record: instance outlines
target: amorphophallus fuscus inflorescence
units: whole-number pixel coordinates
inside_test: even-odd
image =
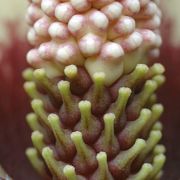
[[[161,38],[159,30],[161,19],[161,12],[158,6],[158,1],[128,0],[117,1],[105,0],[74,0],[68,1],[42,0],[37,1],[31,1],[27,13],[27,18],[30,28],[27,36],[30,43],[33,47],[27,54],[27,60],[31,67],[24,71],[23,76],[26,81],[24,85],[25,90],[32,99],[31,104],[33,112],[27,115],[27,121],[33,132],[31,137],[34,147],[27,149],[26,154],[34,167],[45,179],[88,179],[92,180],[119,179],[156,179],[160,178],[165,160],[165,147],[160,144],[162,124],[158,121],[163,111],[163,106],[157,102],[156,92],[165,81],[164,72],[164,67],[158,63],[153,64],[153,60],[159,56],[159,48],[161,44]]]

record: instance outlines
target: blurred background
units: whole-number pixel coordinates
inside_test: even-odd
[[[40,179],[33,170],[29,164],[24,154],[25,149],[30,145],[30,133],[29,129],[26,125],[24,119],[25,115],[29,110],[28,100],[22,88],[23,81],[21,77],[21,72],[27,65],[25,59],[25,55],[30,47],[26,41],[26,35],[25,37],[27,27],[24,19],[24,15],[26,10],[27,4],[26,0],[0,0],[0,161],[9,174],[13,176],[15,180],[36,180]],[[166,83],[159,93],[159,101],[164,104],[166,110],[162,119],[164,126],[164,133],[163,142],[167,148],[167,162],[165,166],[163,180],[176,180],[180,179],[180,173],[179,169],[180,165],[180,98],[180,24],[180,13],[179,9],[180,5],[180,0],[161,0],[161,4],[163,12],[163,21],[161,29],[164,43],[161,49],[161,56],[159,60],[166,68],[166,73],[167,81]]]

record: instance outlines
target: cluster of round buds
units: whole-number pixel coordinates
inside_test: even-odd
[[[116,80],[124,73],[128,73],[135,67],[137,63],[144,61],[144,57],[156,57],[159,53],[159,47],[161,44],[161,38],[158,30],[161,20],[161,12],[158,6],[158,1],[152,0],[77,0],[29,0],[30,4],[27,13],[27,20],[31,28],[30,28],[27,36],[29,41],[34,47],[34,49],[30,50],[27,56],[28,63],[37,68],[44,67],[42,68],[51,67],[50,74],[56,76],[51,72],[55,70],[54,64],[57,64],[63,74],[64,65],[76,64],[74,65],[84,65],[91,76],[92,77],[95,71],[104,72],[108,78],[106,80],[106,84],[112,84]],[[110,65],[111,70],[115,72],[113,76],[108,70]],[[130,63],[134,64],[129,66]],[[128,60],[133,58],[133,60]]]

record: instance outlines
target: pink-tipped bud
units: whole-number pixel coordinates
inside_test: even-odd
[[[161,17],[158,15],[154,15],[151,19],[147,20],[143,20],[139,22],[137,26],[140,28],[145,29],[149,29],[154,30],[160,27],[161,21]]]
[[[50,16],[54,16],[55,9],[58,3],[58,1],[56,0],[42,0],[41,5],[41,9],[42,9],[44,13]]]
[[[140,10],[140,4],[139,0],[123,0],[122,2],[124,6],[125,10],[124,8],[124,11],[129,14],[134,13],[138,13]]]
[[[75,36],[81,32],[83,25],[85,22],[85,17],[82,15],[76,15],[72,16],[73,17],[69,20],[68,27],[69,31]]]
[[[98,54],[100,51],[102,43],[101,39],[97,36],[93,34],[88,34],[84,36],[79,42],[79,46],[81,50],[81,51],[84,55],[85,56],[92,56]]]
[[[39,54],[42,59],[49,60],[51,59],[55,56],[56,48],[57,50],[57,46],[51,42],[49,42],[41,44],[38,50]]]
[[[75,13],[75,11],[71,4],[68,2],[64,3],[61,3],[56,6],[55,13],[56,18],[60,21],[64,23],[67,23],[70,19]]]
[[[105,14],[100,11],[94,11],[89,17],[90,21],[94,24],[94,26],[101,30],[106,30],[109,24],[109,21]]]
[[[43,41],[43,38],[37,35],[36,30],[35,32],[34,28],[30,28],[27,34],[27,38],[30,44],[34,46],[40,45]]]
[[[29,23],[32,24],[43,16],[41,9],[39,9],[39,7],[34,4],[32,4],[28,7],[27,12],[27,16],[26,16],[28,20]]]
[[[33,66],[38,68],[41,63],[42,63],[42,59],[40,57],[37,49],[33,49],[31,50],[27,53],[27,57],[26,58],[28,63]]]
[[[69,36],[69,32],[67,26],[66,27],[63,23],[57,22],[55,22],[51,24],[48,30],[49,34],[51,37],[52,38],[57,38],[58,41],[58,39],[62,40],[67,39]]]
[[[44,17],[35,22],[34,27],[35,30],[38,35],[43,36],[47,36],[48,34],[48,29],[50,25],[50,19],[46,17]]]
[[[157,8],[158,8],[156,4],[154,2],[150,2],[145,6],[144,13],[146,16],[151,16],[157,13]]]
[[[89,10],[91,7],[91,3],[87,0],[70,0],[71,3],[74,8],[75,9],[80,12],[83,12]]]
[[[105,43],[102,47],[101,53],[101,57],[105,60],[110,60],[108,61],[113,60],[119,60],[119,58],[120,58],[124,55],[124,51],[120,45],[116,43],[110,42]]]
[[[135,29],[135,20],[133,18],[126,16],[122,16],[117,22],[114,26],[111,27],[108,35],[110,39],[116,39],[114,38],[125,36],[132,33]]]
[[[126,52],[134,50],[139,47],[141,46],[139,45],[141,45],[143,41],[142,36],[141,34],[137,32],[133,32],[132,34],[125,39],[123,40],[117,40],[118,43],[120,43],[124,50]]]
[[[143,30],[141,31],[140,32],[143,38],[143,45],[145,45],[147,47],[159,47],[161,45],[162,41],[161,37],[159,37],[161,36],[149,30]]]
[[[117,2],[114,2],[108,5],[103,8],[102,7],[102,11],[109,19],[110,20],[115,20],[119,18],[122,12],[123,6],[122,7],[121,3]]]
[[[81,63],[83,59],[76,44],[74,43],[66,42],[68,43],[61,44],[58,48],[56,54],[56,60],[62,63],[62,64],[66,64],[66,65],[70,64],[74,62],[76,62],[76,64],[81,64]]]

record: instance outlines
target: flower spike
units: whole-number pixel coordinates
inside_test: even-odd
[[[63,81],[63,80],[58,83],[58,88],[62,97],[63,101],[63,105],[61,107],[59,114],[62,122],[67,126],[71,127],[75,125],[80,118],[80,113],[78,107],[78,101],[79,101],[78,97],[72,95],[70,88],[70,83],[67,81]]]
[[[94,150],[93,150],[88,146],[84,143],[81,132],[76,131],[71,134],[71,138],[75,145],[77,152],[77,153],[73,161],[74,166],[75,166],[78,173],[86,175],[87,174],[93,171],[97,166],[97,162],[95,158],[95,154]]]
[[[46,148],[46,145],[44,141],[44,137],[43,134],[38,131],[34,131],[31,136],[32,142],[35,148],[36,148],[40,153],[45,146]]]
[[[161,139],[162,135],[161,131],[158,131],[152,130],[147,140],[146,141],[146,149],[144,149],[134,162],[133,166],[137,168],[141,167],[141,166],[143,163],[145,159],[148,155],[153,149],[159,141]]]
[[[28,124],[32,131],[38,131],[42,133],[46,140],[47,139],[49,138],[49,136],[46,130],[40,123],[36,114],[34,113],[30,113],[26,116],[26,120]]]
[[[114,158],[116,159],[114,159],[110,162],[109,167],[113,176],[116,178],[121,177],[124,179],[128,176],[129,172],[129,170],[130,166],[133,161],[142,151],[145,148],[146,144],[144,140],[142,139],[137,139],[134,145],[129,149],[125,151],[119,152],[121,153]]]
[[[31,105],[34,112],[27,115],[27,122],[33,132],[32,139],[34,147],[30,154],[29,160],[34,167],[42,176],[47,175],[50,179],[67,180],[141,180],[158,179],[162,174],[162,167],[165,160],[164,156],[165,150],[164,146],[158,144],[161,138],[163,125],[159,120],[163,111],[163,106],[158,102],[157,91],[165,81],[165,68],[159,63],[153,63],[154,58],[158,58],[162,41],[160,34],[161,13],[158,2],[154,0],[29,0],[29,6],[27,12],[27,20],[30,27],[27,37],[29,42],[33,47],[27,54],[27,62],[32,66],[22,73],[25,80],[24,89],[32,100]]]
[[[67,165],[66,165],[63,170],[64,175],[65,175],[68,180],[77,180],[77,176],[75,172],[75,168],[73,166]]]
[[[24,70],[22,74],[23,78],[27,81],[32,81],[34,77],[33,76],[33,69],[32,68],[28,68]]]
[[[134,175],[130,176],[127,180],[137,180],[148,179],[148,177],[151,173],[153,170],[153,169],[152,165],[148,163],[144,163],[140,170],[139,171],[139,172]]]
[[[75,169],[74,167],[70,165],[66,165],[63,170],[63,172],[65,176],[67,179],[68,180],[87,180],[82,176],[80,176],[76,174]]]
[[[149,70],[146,76],[146,79],[150,79],[155,76],[158,75],[162,75],[165,71],[165,69],[163,65],[158,63],[156,63],[153,65],[152,66]]]
[[[67,80],[69,80],[71,84],[71,89],[72,93],[76,94],[77,95],[81,95],[83,94],[88,90],[92,83],[92,81],[89,76],[87,72],[81,67],[78,67],[74,65],[68,65],[70,66],[66,66],[64,72],[67,77]]]
[[[155,177],[159,176],[159,173],[161,173],[161,169],[165,162],[166,158],[164,154],[158,154],[160,155],[156,155],[154,158],[153,163],[153,170],[150,175],[149,178],[150,179],[157,178]]]
[[[156,104],[158,100],[157,99],[157,95],[155,93],[151,95],[147,103],[146,104],[147,108],[151,108],[154,104]]]
[[[152,130],[157,130],[162,131],[163,130],[163,126],[161,122],[156,122],[152,128]]]
[[[131,147],[131,146],[135,141],[137,137],[142,130],[148,122],[151,116],[151,111],[148,109],[142,109],[140,115],[138,119],[134,121],[129,121],[125,127],[122,131],[122,133],[121,131],[118,138],[120,145],[121,149],[126,149]]]
[[[38,99],[34,99],[31,103],[32,108],[34,111],[41,119],[46,126],[49,127],[49,123],[47,119],[47,117],[48,115],[43,106],[44,106],[43,102],[42,101]]]
[[[115,130],[116,132],[122,129],[124,126],[126,122],[125,112],[126,106],[128,102],[128,100],[132,92],[130,88],[123,87],[119,89],[118,96],[117,100],[113,103],[111,105],[108,110],[108,112],[111,112],[115,114]]]
[[[41,158],[39,156],[38,151],[34,148],[28,148],[26,151],[26,155],[34,168],[40,175],[46,179],[50,179],[50,175],[47,173],[47,169],[45,164]]]
[[[88,93],[88,94],[85,95],[85,99],[89,100],[91,102],[92,106],[92,112],[96,115],[100,114],[99,115],[104,113],[107,109],[111,101],[111,98],[109,93],[105,86],[105,78],[106,78],[104,73],[102,72],[98,72],[93,75],[93,79],[94,85]]]
[[[155,156],[161,154],[165,154],[166,150],[165,146],[163,145],[156,145],[156,146],[153,151],[153,155]]]
[[[84,138],[85,143],[90,144],[94,143],[99,136],[100,133],[102,128],[101,125],[101,124],[98,120],[93,114],[92,116],[91,107],[91,103],[88,101],[80,101],[79,103],[79,107],[81,114],[81,119],[79,123],[75,126],[75,130],[77,131],[81,131],[83,135],[83,140]]]
[[[35,82],[31,81],[29,81],[24,84],[24,88],[27,94],[33,99],[37,99],[38,98],[43,99],[42,95],[38,92]]]
[[[107,153],[109,159],[110,159],[116,155],[118,154],[119,150],[119,144],[116,137],[114,133],[114,127],[115,115],[113,113],[109,113],[104,115],[104,126],[105,126],[100,137],[96,143],[95,142],[95,147],[96,151],[103,151]]]
[[[70,79],[72,79],[76,78],[78,74],[78,70],[77,66],[73,65],[68,65],[70,66],[66,66],[64,70],[65,75]]]
[[[58,154],[61,158],[62,159],[66,159],[71,158],[73,157],[75,153],[75,149],[73,144],[69,136],[70,134],[71,133],[67,130],[64,130],[62,127],[59,117],[55,114],[51,114],[48,116],[48,120],[53,132],[56,139],[56,145],[58,150]]]
[[[52,174],[53,174],[54,178],[65,180],[66,179],[64,175],[63,174],[63,169],[64,163],[60,162],[62,161],[57,161],[54,156],[53,151],[51,148],[47,147],[45,147],[44,149],[43,147],[42,154],[42,155],[48,167]]]
[[[153,80],[157,82],[158,88],[162,86],[166,80],[165,76],[163,75],[157,75],[153,77]]]
[[[117,82],[111,87],[111,93],[113,97],[114,100],[117,97],[119,88],[123,87],[134,88],[140,81],[144,79],[144,77],[148,71],[149,69],[147,65],[142,64],[138,64],[132,73],[129,74],[124,76]]]
[[[147,123],[142,132],[142,136],[145,137],[146,137],[153,125],[155,124],[162,114],[164,110],[163,106],[160,104],[154,104],[151,109],[152,114],[150,119]]]
[[[41,86],[41,83],[43,87],[44,86],[52,101],[54,103],[58,106],[61,105],[62,101],[61,97],[56,86],[53,82],[51,82],[47,76],[46,71],[43,69],[38,69],[33,72],[35,73],[33,73],[36,80]]]
[[[98,162],[98,168],[95,172],[90,179],[91,180],[105,180],[103,179],[113,180],[113,178],[109,170],[108,165],[107,158],[107,154],[104,152],[99,152],[96,157],[96,158]]]
[[[133,98],[131,103],[128,107],[127,110],[128,116],[128,120],[133,120],[138,117],[139,114],[141,110],[145,105],[150,97],[154,92],[157,88],[158,86],[156,82],[156,81],[151,80],[147,80],[145,84],[142,91],[138,94],[133,97],[135,98]]]

